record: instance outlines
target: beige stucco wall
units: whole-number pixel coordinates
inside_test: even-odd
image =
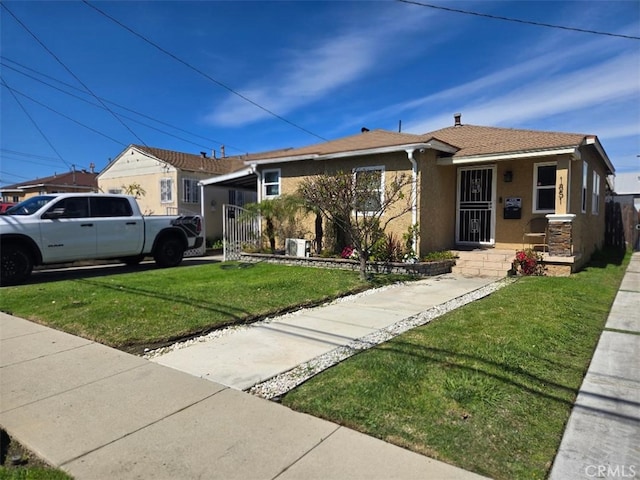
[[[419,169],[419,213],[418,222],[420,226],[421,233],[419,241],[419,255],[435,251],[453,249],[455,245],[456,199],[457,166],[440,166],[436,164],[436,152],[430,150],[422,153],[416,153]]]
[[[385,166],[385,184],[391,183],[397,174],[411,175],[411,164],[405,152],[399,152],[366,157],[367,156],[331,161],[304,161],[269,165],[260,171],[276,169],[281,169],[281,194],[295,194],[301,180],[310,176],[325,174],[331,174],[341,171],[350,172],[358,167]],[[411,212],[409,211],[390,222],[387,232],[392,233],[400,240],[411,224]],[[307,215],[300,218],[299,231],[305,232],[304,237],[310,240],[314,240],[315,232],[315,215]],[[403,190],[405,198],[399,201],[391,207],[388,214],[383,215],[381,221],[385,221],[389,215],[393,215],[409,203],[411,196],[411,188],[408,184]],[[324,240],[326,241],[331,232],[330,225],[324,224]]]

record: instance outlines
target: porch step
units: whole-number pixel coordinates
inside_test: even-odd
[[[456,265],[452,268],[452,272],[467,276],[472,276],[496,278],[500,278],[505,277],[512,266],[512,262],[515,255],[515,251],[507,250],[482,249],[476,250],[466,250],[453,252],[459,257],[456,261]]]

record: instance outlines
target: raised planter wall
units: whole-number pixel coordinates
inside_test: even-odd
[[[289,256],[254,253],[241,253],[240,257],[241,261],[254,263],[261,262],[308,267],[359,271],[360,267],[359,261],[353,260],[332,258],[310,257],[295,257]],[[404,263],[391,263],[369,262],[367,266],[367,271],[371,273],[386,273],[405,274],[421,276],[434,276],[451,272],[453,264],[455,266],[455,260],[441,260],[443,261],[425,262],[412,264]]]

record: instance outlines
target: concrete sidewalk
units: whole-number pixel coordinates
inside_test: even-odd
[[[637,478],[640,474],[640,269],[640,253],[634,253],[624,277],[576,400],[549,478],[553,480],[604,478]]]
[[[232,388],[83,339],[0,313],[0,425],[13,437],[50,463],[63,469],[78,479],[265,479],[478,479],[482,477],[320,419],[303,414]],[[308,336],[308,330],[333,326],[307,344],[297,347],[304,355],[305,346],[321,344],[321,349],[331,348],[337,338],[350,338],[425,309],[432,304],[486,285],[490,280],[467,281],[457,277],[424,282],[419,290],[409,286],[360,297],[361,305],[347,304],[309,319],[315,323],[300,335],[300,327],[284,322],[278,326],[278,342],[293,341]]]

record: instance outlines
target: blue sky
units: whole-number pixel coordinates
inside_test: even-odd
[[[403,132],[422,133],[453,125],[453,114],[460,111],[466,124],[597,134],[618,172],[640,170],[640,40],[535,26],[449,12],[395,1],[365,2],[214,2],[94,2],[90,3],[184,62],[167,55],[81,1],[62,2],[3,1],[1,14],[0,183],[4,185],[95,165],[99,172],[130,143],[194,153],[217,150],[224,144],[228,155],[304,145],[358,133],[363,126],[397,131],[401,120]],[[640,3],[636,1],[589,1],[567,2],[537,1],[438,1],[435,5],[576,28],[640,37]],[[229,88],[276,114],[279,118],[235,95]]]

